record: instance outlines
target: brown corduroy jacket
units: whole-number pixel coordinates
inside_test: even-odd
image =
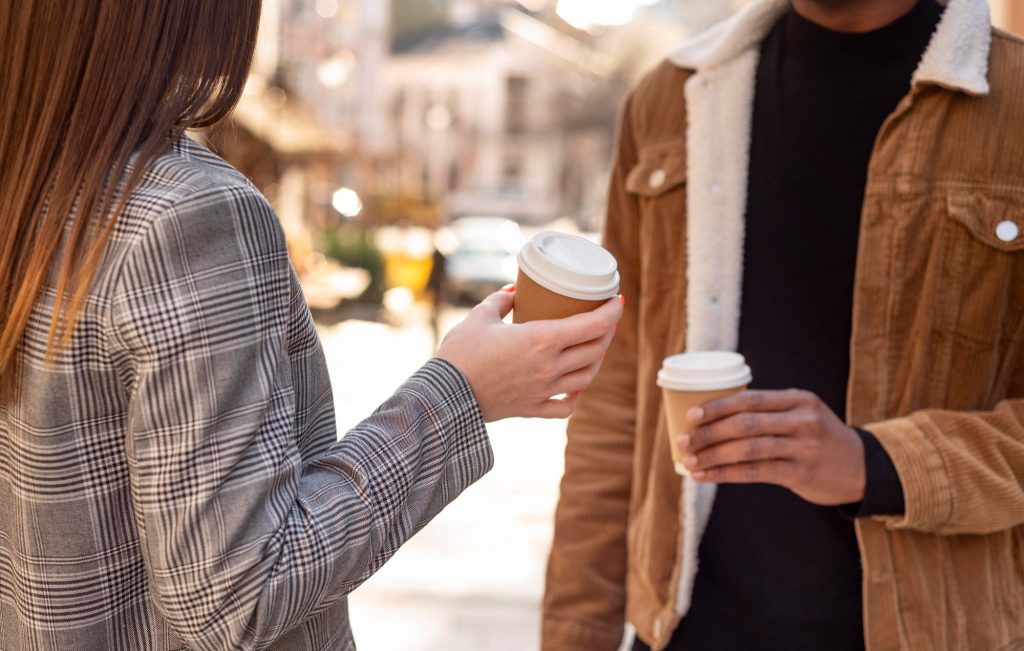
[[[952,0],[915,77],[912,91],[882,127],[872,156],[863,212],[856,276],[847,420],[872,431],[892,458],[905,492],[906,510],[902,517],[860,519],[856,525],[863,563],[864,623],[868,650],[1024,650],[1024,42],[990,28],[985,0]],[[656,374],[664,357],[685,350],[735,347],[737,334],[750,117],[758,43],[783,10],[787,0],[760,0],[735,19],[675,53],[638,86],[624,108],[604,241],[619,261],[627,310],[603,370],[572,420],[544,604],[543,651],[615,651],[627,619],[655,650],[664,647],[689,606],[700,538],[714,495],[674,474]]]

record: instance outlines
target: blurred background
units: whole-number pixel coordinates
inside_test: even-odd
[[[515,255],[526,237],[549,228],[599,238],[618,108],[631,85],[675,44],[737,11],[747,0],[266,0],[255,72],[229,125],[212,138],[211,146],[252,180],[274,205],[283,223],[292,257],[322,335],[331,370],[341,433],[357,423],[430,357],[440,337],[478,300],[516,278]],[[538,648],[540,595],[565,442],[565,423],[516,420],[492,426],[496,468],[440,516],[351,598],[353,626],[362,651],[525,651]],[[1024,33],[1024,0],[990,0],[996,24]]]

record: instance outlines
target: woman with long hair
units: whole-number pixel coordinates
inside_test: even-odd
[[[345,597],[492,463],[484,422],[512,416],[564,417],[595,374],[622,308],[617,300],[586,316],[524,326],[505,325],[513,294],[505,291],[488,298],[444,341],[439,352],[370,417],[338,441],[324,356],[272,209],[245,178],[183,133],[217,125],[231,112],[247,80],[260,14],[259,0],[6,0],[0,6],[0,418],[0,648],[74,650],[149,649],[353,649]]]

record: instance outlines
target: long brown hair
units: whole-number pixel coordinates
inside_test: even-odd
[[[0,0],[0,247],[0,396],[14,388],[18,344],[26,329],[30,315],[61,249],[57,279],[57,303],[50,320],[49,349],[66,345],[123,203],[151,164],[187,129],[209,128],[223,121],[239,100],[251,66],[260,16],[261,0]]]

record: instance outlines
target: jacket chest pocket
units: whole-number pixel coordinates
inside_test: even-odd
[[[1008,345],[1010,337],[1019,336],[1024,316],[1024,196],[998,195],[978,192],[949,194],[946,200],[944,238],[949,259],[945,281],[956,294],[955,313],[950,315],[955,333],[965,340],[979,340]]]
[[[946,279],[955,300],[948,315],[950,333],[956,340],[952,358],[953,372],[970,372],[962,365],[967,362],[972,352],[1004,360],[1007,355],[1021,355],[1019,340],[1024,333],[1024,195],[981,192],[963,193],[948,194],[946,206],[949,263]],[[993,379],[998,385],[1001,373],[993,370]],[[993,361],[1004,369],[1012,365]]]
[[[1024,252],[1024,195],[1016,200],[1006,198],[994,198],[981,194],[952,194],[947,197],[947,214],[952,220],[960,225],[978,246],[1010,254]],[[979,248],[981,254],[992,253],[984,248]]]
[[[973,409],[987,405],[991,397],[1005,394],[1015,381],[1013,377],[1023,360],[1019,340],[1024,333],[1024,193],[959,187],[951,190],[947,188],[923,197],[880,202],[880,212],[888,208],[892,235],[888,249],[889,261],[877,260],[890,270],[883,292],[888,298],[886,331],[891,334],[889,365],[902,380],[895,384],[913,386],[912,404],[944,404],[950,408]],[[878,239],[868,235],[862,242],[862,248],[880,244]]]
[[[677,140],[641,147],[639,154],[639,161],[629,173],[626,179],[626,189],[628,193],[638,196],[642,204],[670,200],[684,188],[686,181],[686,140]]]
[[[680,287],[685,283],[685,261],[683,253],[686,249],[685,231],[687,194],[686,189],[686,142],[681,139],[641,147],[638,162],[626,176],[625,190],[636,203],[639,217],[641,264],[644,270],[645,291],[656,293]]]

